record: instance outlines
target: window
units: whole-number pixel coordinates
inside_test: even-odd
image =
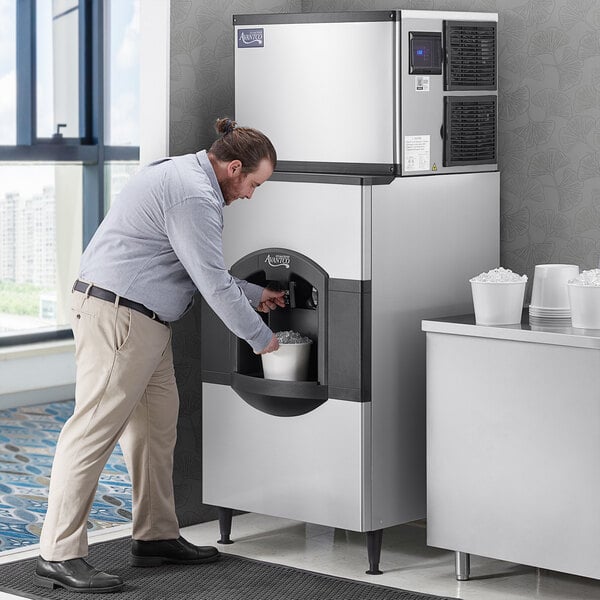
[[[69,335],[69,297],[72,284],[77,274],[81,252],[95,231],[115,196],[131,173],[137,170],[139,158],[139,77],[139,0],[0,0],[0,344],[11,344]]]
[[[109,53],[107,85],[105,123],[107,144],[125,146],[130,145],[139,146],[139,89],[139,2],[111,0],[108,6],[110,29]]]
[[[16,144],[16,139],[16,20],[16,0],[0,0],[0,144]]]

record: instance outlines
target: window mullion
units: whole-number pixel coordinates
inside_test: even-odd
[[[36,7],[35,0],[17,0],[16,11],[16,25],[17,29],[16,56],[17,132],[17,145],[32,145],[37,135],[36,100]]]
[[[86,48],[87,61],[81,54],[82,61],[87,67],[88,72],[81,77],[87,84],[87,88],[84,94],[84,116],[82,120],[92,129],[87,132],[97,145],[98,161],[96,165],[83,166],[83,243],[84,249],[104,217],[105,211],[105,182],[104,117],[104,0],[80,0],[80,10],[87,15],[85,19],[89,28],[85,35],[82,46]]]
[[[93,57],[94,53],[94,29],[93,8],[91,0],[79,0],[79,38],[82,42],[79,47],[79,91],[80,137],[82,144],[89,144],[94,143],[93,119],[94,69]]]

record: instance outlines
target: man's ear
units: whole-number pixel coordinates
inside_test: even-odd
[[[237,176],[241,173],[242,165],[241,161],[237,159],[236,160],[230,161],[227,165],[227,171],[228,175],[232,177]]]

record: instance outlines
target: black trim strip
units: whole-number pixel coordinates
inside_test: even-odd
[[[276,171],[296,172],[306,173],[329,174],[364,176],[392,176],[397,174],[399,166],[394,164],[382,163],[353,163],[329,162],[290,161],[278,160],[276,168]]]
[[[320,13],[283,13],[261,14],[249,14],[233,15],[233,26],[282,24],[321,23],[362,22],[399,21],[399,11],[395,10],[378,10],[376,11],[359,11]]]
[[[371,399],[365,399],[361,398],[360,392],[358,389],[346,388],[332,388],[330,385],[329,390],[329,399],[333,399],[354,402],[367,402]]]
[[[337,184],[346,185],[386,185],[392,182],[396,178],[392,175],[369,176],[351,175],[344,175],[328,173],[310,173],[279,171],[275,171],[270,178],[271,181],[299,182]]]
[[[371,280],[361,280],[347,279],[329,278],[329,291],[336,291],[352,293],[371,293]]]

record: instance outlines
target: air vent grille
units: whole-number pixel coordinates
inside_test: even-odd
[[[497,164],[497,96],[481,96],[473,97],[445,96],[445,118],[444,166],[452,166],[482,164]]]
[[[495,22],[456,22],[446,21],[444,25],[445,49],[446,55],[445,86],[447,90],[495,90],[497,86],[496,74],[497,48],[497,30]]]

